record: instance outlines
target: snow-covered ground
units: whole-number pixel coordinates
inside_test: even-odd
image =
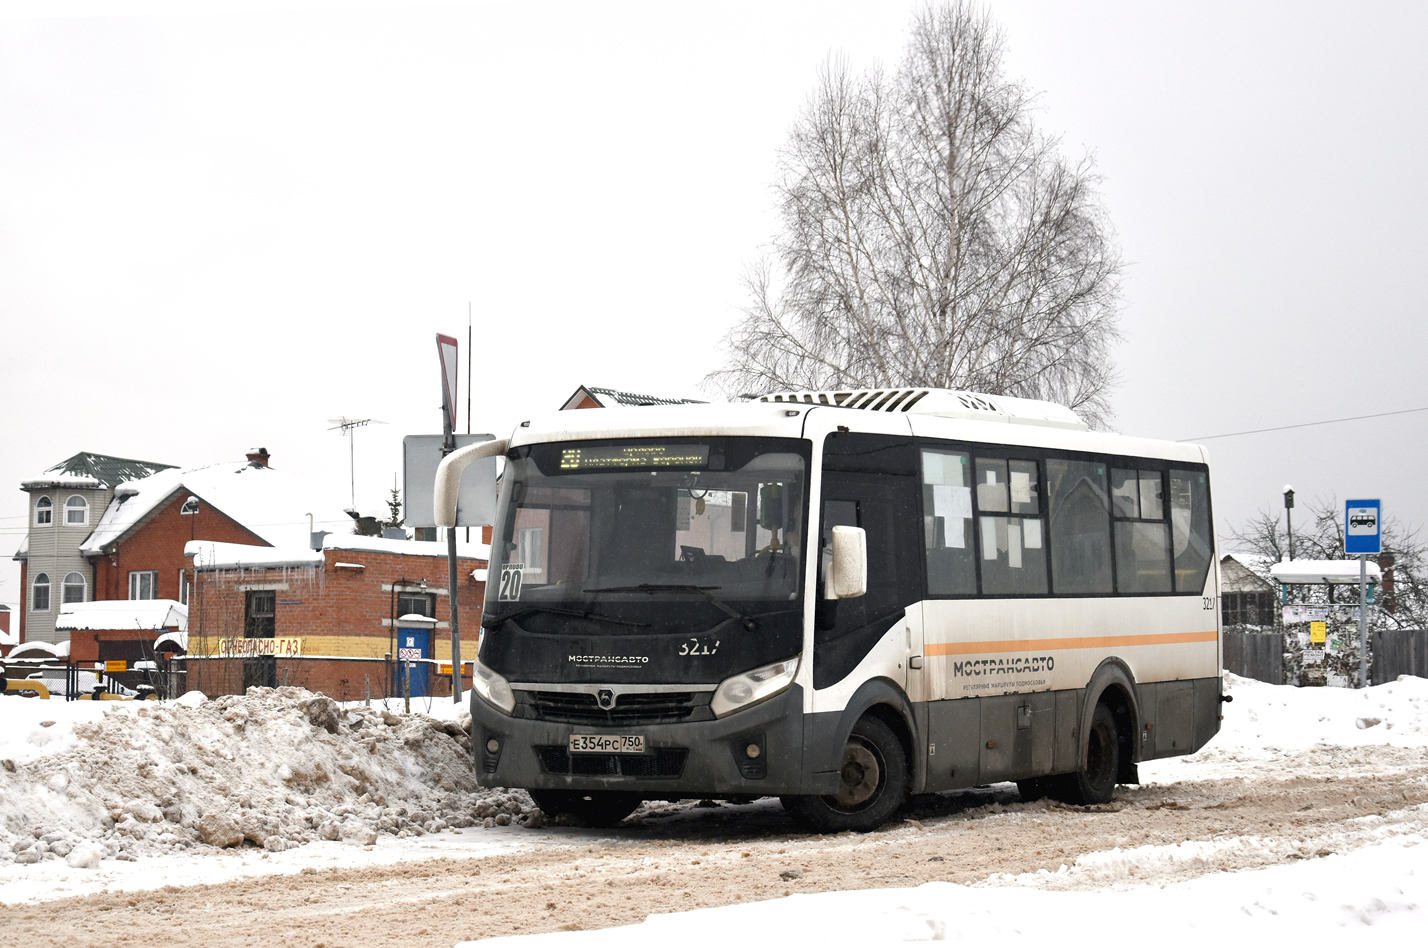
[[[0,903],[30,902],[92,892],[217,882],[250,876],[443,857],[478,859],[523,848],[575,845],[572,833],[517,825],[526,811],[517,796],[470,792],[448,769],[466,765],[461,708],[438,700],[410,717],[357,704],[344,710],[285,689],[260,701],[190,697],[166,705],[0,699]],[[1244,835],[1082,854],[1055,871],[993,876],[969,886],[938,882],[915,887],[820,893],[650,917],[641,926],[488,940],[480,944],[592,946],[650,940],[691,945],[726,943],[734,932],[757,933],[760,944],[783,938],[848,943],[985,937],[1014,942],[1152,930],[1173,941],[1207,937],[1240,945],[1270,935],[1319,941],[1331,930],[1336,942],[1420,937],[1428,915],[1428,808],[1406,804],[1403,810],[1356,820],[1333,837],[1302,841]],[[1428,759],[1428,681],[1408,678],[1364,691],[1284,688],[1230,677],[1224,730],[1196,755],[1141,765],[1142,781],[1150,784],[1233,778],[1252,766],[1259,779],[1293,779],[1306,751],[1363,763],[1359,750],[1371,745],[1415,762]],[[203,842],[202,817],[226,812],[252,846],[216,848]],[[464,811],[474,818],[442,820],[431,814]]]
[[[945,940],[979,944],[1092,944],[1134,939],[1173,946],[1192,942],[1244,945],[1270,940],[1308,944],[1361,944],[1406,945],[1420,943],[1428,917],[1428,851],[1421,834],[1339,855],[1247,872],[1219,873],[1168,886],[1107,887],[1064,892],[1043,890],[1037,877],[996,880],[976,887],[939,882],[914,887],[819,893],[675,914],[654,915],[636,926],[489,939],[461,944],[486,948],[587,948],[636,945],[724,946],[744,937],[757,944],[856,945]]]

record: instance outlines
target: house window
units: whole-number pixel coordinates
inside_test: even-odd
[[[88,522],[88,503],[82,496],[72,495],[65,502],[65,524],[75,526],[85,526]]]
[[[276,593],[272,591],[248,591],[246,595],[245,623],[244,634],[245,638],[275,638],[275,617]]]
[[[407,593],[398,593],[397,602],[397,613],[398,617],[410,614],[416,614],[431,618],[435,618],[435,595],[428,593]]]
[[[78,572],[70,572],[64,578],[62,592],[62,600],[64,604],[77,603],[82,603],[86,601],[86,590],[87,584],[83,575]]]
[[[49,496],[42,496],[37,499],[35,510],[35,524],[40,526],[52,524],[53,520],[53,506]]]
[[[180,569],[178,575],[178,587],[180,592],[179,599],[180,603],[187,606],[189,602],[190,588],[191,584],[185,570]]]
[[[129,576],[129,599],[134,600],[154,599],[158,598],[157,591],[157,571],[130,571]]]
[[[35,578],[32,585],[32,612],[45,612],[50,610],[50,582],[47,573],[38,573]]]
[[[272,591],[248,591],[245,596],[245,613],[244,636],[248,638],[275,638],[276,593]],[[264,655],[243,660],[243,689],[255,686],[277,687],[276,657],[272,655]]]

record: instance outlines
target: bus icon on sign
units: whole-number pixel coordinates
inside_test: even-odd
[[[1348,533],[1354,535],[1375,535],[1378,531],[1378,511],[1373,507],[1348,508]]]

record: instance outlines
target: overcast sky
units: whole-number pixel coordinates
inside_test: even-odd
[[[357,506],[375,512],[401,465],[400,436],[440,430],[436,332],[466,336],[468,302],[475,322],[474,430],[503,434],[530,413],[557,407],[580,383],[695,398],[742,301],[739,278],[776,230],[771,190],[776,154],[829,53],[843,53],[857,67],[896,63],[915,4],[906,2],[429,4],[231,3],[109,3],[13,4],[0,2],[0,601],[19,608],[18,565],[9,559],[26,529],[22,480],[81,450],[187,465],[240,458],[248,446],[267,446],[274,465],[318,479],[341,506],[348,502],[348,444],[326,421],[341,415],[385,421],[356,432]],[[1422,278],[1427,247],[1428,5],[1417,3],[1069,3],[993,0],[992,11],[1008,34],[1008,70],[1041,91],[1039,123],[1073,156],[1093,153],[1127,268],[1114,404],[1119,431],[1184,440],[1428,406]],[[1210,441],[1220,534],[1280,500],[1287,481],[1301,498],[1382,497],[1387,514],[1428,523],[1423,477],[1428,411]]]

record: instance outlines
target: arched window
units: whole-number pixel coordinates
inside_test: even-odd
[[[45,612],[50,610],[50,582],[47,573],[38,573],[35,578],[32,585],[32,612]]]
[[[66,513],[65,521],[67,525],[75,525],[82,526],[87,525],[89,505],[84,497],[77,495],[73,495],[65,501]]]
[[[53,508],[51,500],[48,496],[42,496],[37,499],[35,510],[35,525],[50,525],[53,521]]]
[[[86,588],[87,584],[84,576],[78,572],[70,572],[64,577],[62,599],[63,604],[76,603],[82,603],[86,601]]]

